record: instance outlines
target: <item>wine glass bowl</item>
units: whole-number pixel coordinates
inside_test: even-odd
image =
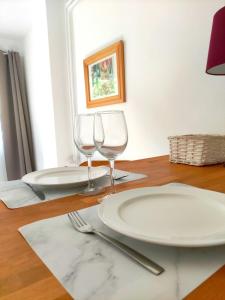
[[[91,158],[96,150],[96,148],[93,137],[94,123],[94,114],[79,114],[75,116],[74,133],[74,141],[76,146],[80,152],[86,156],[91,156]]]

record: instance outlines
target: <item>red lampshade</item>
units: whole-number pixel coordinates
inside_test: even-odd
[[[207,73],[213,75],[225,75],[225,6],[218,11],[216,13],[214,16],[210,43],[209,48],[207,65],[206,70]]]

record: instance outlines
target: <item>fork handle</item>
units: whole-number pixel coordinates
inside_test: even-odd
[[[158,275],[165,271],[164,270],[163,268],[151,260],[133,249],[126,245],[106,235],[101,232],[95,230],[94,233],[114,246],[126,254],[131,258],[141,265],[153,274]]]

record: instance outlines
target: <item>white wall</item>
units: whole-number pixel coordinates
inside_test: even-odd
[[[34,2],[33,9],[33,16],[31,28],[25,39],[25,49],[24,53],[25,59],[25,68],[32,127],[34,142],[36,165],[37,169],[41,169],[59,166],[63,166],[71,162],[73,153],[72,128],[70,110],[70,104],[68,94],[66,66],[66,53],[64,9],[64,0],[43,0]]]
[[[125,44],[125,63],[127,103],[119,105],[106,106],[99,109],[121,109],[125,111],[129,132],[129,144],[122,158],[136,159],[165,154],[169,151],[167,137],[171,135],[193,133],[225,133],[225,78],[206,75],[205,69],[213,14],[221,7],[225,5],[225,1],[197,0],[93,0],[80,0],[75,8],[73,16],[75,49],[75,59],[78,112],[87,112],[85,98],[85,93],[83,73],[83,59],[98,50],[122,38]]]
[[[56,139],[54,121],[54,110],[52,90],[51,77],[50,62],[49,53],[48,34],[46,12],[46,5],[44,0],[34,2],[33,7],[33,15],[31,27],[24,40],[24,51],[25,73],[27,87],[33,137],[35,154],[36,168],[40,169],[57,166],[58,163],[57,158]]]
[[[68,94],[66,62],[66,42],[65,27],[64,0],[24,0],[19,4],[14,0],[4,6],[5,20],[1,19],[0,48],[5,51],[10,50],[18,51],[24,59],[25,73],[32,130],[34,145],[36,168],[40,169],[68,164],[72,159],[73,151],[72,128],[70,108],[70,104]]]
[[[8,51],[8,50],[12,51],[16,51],[21,52],[23,51],[23,40],[20,38],[9,38],[1,37],[1,34],[0,36],[0,49],[4,51]]]
[[[70,110],[70,105],[67,81],[67,71],[66,64],[67,66],[66,47],[65,24],[64,4],[64,0],[46,0],[47,14],[48,30],[49,50],[50,56],[51,78],[53,98],[55,129],[57,155],[58,165],[64,165],[73,160],[72,156],[73,152],[72,125],[72,118]]]

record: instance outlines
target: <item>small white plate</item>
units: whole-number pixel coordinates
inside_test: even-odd
[[[146,187],[127,191],[116,194],[103,201],[99,207],[99,217],[106,225],[114,230],[127,236],[147,242],[171,246],[194,247],[210,246],[224,244],[225,242],[225,194],[210,191],[191,187]]]
[[[61,167],[57,168],[53,168],[32,172],[22,177],[23,181],[32,185],[46,186],[51,187],[58,187],[79,186],[84,184],[88,182],[88,172],[87,167]],[[92,180],[98,179],[106,175],[108,171],[108,167],[101,166],[99,167],[91,167],[91,176]]]

